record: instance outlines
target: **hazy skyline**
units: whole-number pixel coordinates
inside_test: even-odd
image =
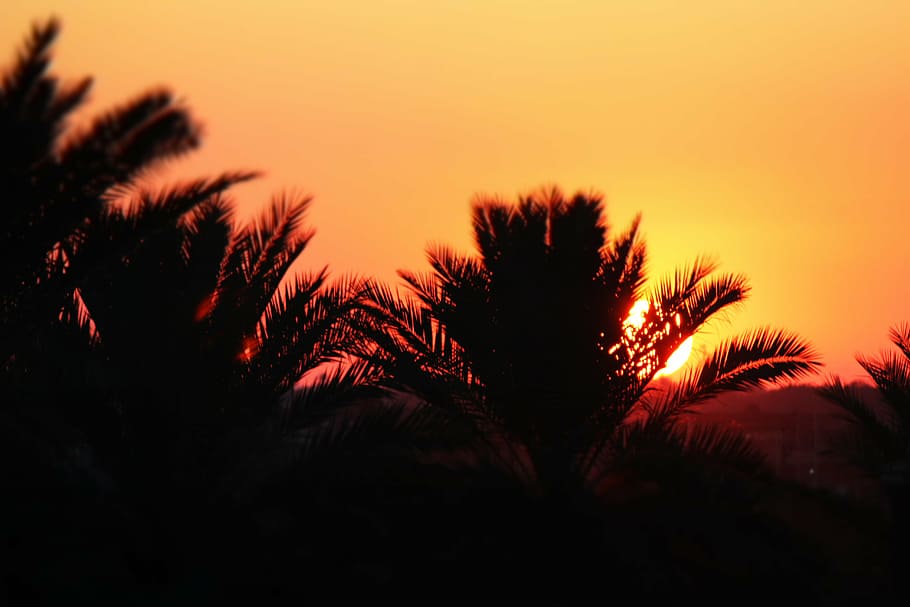
[[[631,2],[401,2],[161,2],[149,7],[108,1],[11,1],[0,24],[5,66],[33,22],[57,14],[64,26],[53,72],[65,78],[96,76],[89,114],[160,83],[176,90],[207,127],[203,148],[155,179],[196,176],[235,168],[264,170],[264,179],[237,188],[238,201],[251,212],[280,191],[305,191],[316,196],[309,218],[318,233],[302,259],[307,268],[329,264],[333,275],[355,272],[393,281],[395,269],[425,270],[424,249],[431,241],[471,250],[469,204],[475,192],[513,196],[546,184],[605,193],[610,224],[621,230],[641,210],[653,279],[705,253],[720,260],[721,270],[746,273],[753,287],[751,299],[725,324],[712,325],[722,336],[763,324],[793,329],[813,342],[832,371],[851,379],[863,376],[852,356],[885,348],[889,326],[910,320],[910,248],[906,240],[910,163],[910,6],[905,2]]]

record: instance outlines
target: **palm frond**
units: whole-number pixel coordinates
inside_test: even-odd
[[[325,275],[325,271],[311,277],[297,277],[294,286],[289,286],[275,297],[260,320],[258,329],[259,351],[249,362],[263,384],[285,388],[293,384],[307,371],[325,362],[337,360],[353,348],[360,335],[349,325],[349,317],[357,308],[363,287],[359,278],[348,278],[323,288]]]
[[[86,128],[67,138],[60,151],[61,163],[80,170],[80,185],[91,189],[99,195],[115,185],[123,185],[157,162],[179,155],[196,148],[199,144],[200,128],[193,120],[188,111],[177,103],[172,93],[165,89],[154,89],[121,106],[111,109],[97,118]]]
[[[144,192],[125,209],[124,216],[130,219],[137,226],[148,223],[158,226],[164,224],[170,225],[176,220],[181,218],[202,203],[238,184],[257,178],[258,172],[226,172],[214,178],[202,178],[165,188],[156,193]],[[186,219],[192,224],[192,216]]]
[[[219,276],[216,298],[227,303],[217,307],[224,319],[218,322],[234,325],[248,331],[257,324],[292,264],[298,259],[314,232],[301,230],[301,222],[311,199],[307,197],[294,200],[284,197],[276,197],[265,212],[251,223],[238,230],[233,237],[223,261]]]
[[[194,321],[201,321],[207,317],[215,304],[215,293],[222,260],[230,240],[232,208],[221,195],[216,195],[201,203],[181,218],[181,227],[184,237],[181,247],[183,263],[190,277],[189,282],[196,294]]]
[[[42,24],[35,24],[18,55],[15,63],[4,75],[0,89],[0,107],[9,108],[17,107],[24,103],[30,94],[40,82],[50,63],[50,50],[60,31],[60,23],[58,19],[52,18]]]
[[[256,219],[250,229],[250,235],[255,245],[254,250],[258,255],[249,271],[251,277],[264,276],[274,276],[280,281],[289,265],[297,258],[314,234],[313,230],[302,231],[302,222],[313,198],[307,196],[296,200],[285,196],[280,196],[273,199],[267,210]]]
[[[644,243],[639,241],[639,233],[641,221],[641,214],[637,214],[626,232],[622,234],[609,244],[602,256],[603,261],[597,279],[606,286],[616,286],[618,291],[623,290],[630,298],[639,294],[646,280],[644,269],[646,257],[646,249]],[[621,297],[622,293],[616,292],[617,296]]]
[[[457,291],[463,289],[476,289],[485,285],[489,278],[483,267],[473,258],[459,254],[447,247],[435,247],[428,250],[427,255],[428,261],[435,272],[431,280],[445,291]],[[432,294],[433,291],[428,288],[428,281],[419,284],[408,279],[415,275],[405,272],[398,273],[409,283],[422,298],[426,295]],[[428,303],[434,300],[427,298]]]
[[[88,308],[85,303],[81,295],[80,291],[77,289],[73,291],[71,298],[67,299],[60,313],[60,321],[75,328],[82,335],[84,343],[92,346],[97,345],[100,341],[100,337],[95,323]]]
[[[63,120],[86,100],[93,83],[92,78],[86,77],[73,84],[66,86],[57,92],[44,115],[48,122],[53,126],[52,137],[54,141],[63,133]]]
[[[910,360],[901,353],[886,352],[881,354],[878,358],[870,358],[862,356],[857,357],[858,362],[874,382],[882,396],[890,407],[894,415],[894,423],[910,429]]]
[[[549,203],[547,243],[551,260],[555,265],[557,272],[589,278],[598,271],[602,264],[602,250],[606,244],[606,226],[603,220],[603,197],[595,194],[587,195],[577,192],[568,203],[564,202],[561,194],[551,197]]]
[[[445,301],[445,294],[441,285],[435,274],[429,273],[418,273],[401,270],[399,270],[398,275],[423,304],[430,309],[437,309],[443,305]]]
[[[414,364],[430,373],[450,374],[454,377],[464,377],[467,382],[468,367],[460,348],[434,316],[432,310],[407,297],[393,291],[385,285],[373,282],[366,286],[366,296],[378,313],[380,324],[370,335],[384,350],[392,354],[391,361],[400,361],[410,358]]]
[[[880,445],[888,445],[894,442],[894,437],[899,429],[897,425],[900,421],[894,417],[894,413],[889,411],[885,408],[877,408],[864,400],[855,386],[844,384],[839,377],[830,378],[817,392],[821,397],[835,405],[843,412],[842,418],[851,423],[859,434],[865,435]]]
[[[880,475],[893,465],[903,465],[910,452],[910,358],[910,325],[904,324],[891,328],[889,336],[899,352],[884,352],[877,358],[858,356],[857,360],[873,381],[880,399],[866,401],[855,386],[845,385],[837,376],[828,380],[818,393],[841,410],[844,417],[851,425],[847,430],[833,437],[830,452],[840,456],[871,474]]]
[[[671,388],[655,401],[648,403],[652,413],[676,415],[699,403],[724,392],[743,391],[803,377],[816,371],[821,365],[817,354],[808,342],[789,332],[768,328],[763,328],[724,341],[698,365],[692,368]]]
[[[374,360],[355,360],[336,363],[318,373],[315,378],[304,378],[303,384],[290,390],[281,400],[278,418],[278,428],[283,435],[321,422],[347,408],[389,396],[388,391],[379,385],[381,370]]]
[[[482,259],[496,261],[501,256],[497,248],[497,239],[508,232],[508,228],[510,212],[508,207],[499,200],[481,197],[477,197],[472,204],[472,225],[475,242]]]
[[[728,274],[717,277],[711,277],[700,283],[685,300],[681,312],[683,319],[683,323],[690,331],[694,333],[711,318],[732,305],[740,303],[746,299],[750,289],[747,278],[743,275]],[[658,300],[659,305],[665,305],[663,301]]]
[[[674,312],[682,308],[685,301],[692,297],[701,283],[717,269],[717,263],[709,258],[699,257],[690,265],[686,265],[679,268],[674,272],[673,276],[662,279],[653,291],[651,298],[654,302],[658,303],[661,309]]]
[[[213,179],[200,179],[166,189],[156,194],[145,192],[127,208],[113,207],[83,223],[73,238],[64,241],[64,250],[70,262],[68,270],[73,281],[110,264],[119,264],[134,251],[155,234],[176,233],[175,228],[183,216],[233,185],[252,179],[256,174],[238,172],[223,174]]]
[[[889,330],[889,338],[909,360],[910,358],[910,323],[903,324],[893,327]]]

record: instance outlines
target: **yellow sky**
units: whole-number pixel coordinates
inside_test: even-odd
[[[229,2],[161,0],[157,2],[6,0],[0,27],[0,61],[7,63],[33,20],[57,14],[65,27],[57,49],[56,71],[65,76],[95,75],[92,112],[158,83],[180,92],[207,127],[204,148],[169,171],[167,176],[196,176],[234,168],[263,169],[267,177],[235,190],[244,210],[251,211],[281,189],[308,192],[316,197],[310,218],[318,233],[304,257],[307,266],[329,264],[335,273],[358,272],[392,280],[397,268],[425,269],[423,250],[431,240],[470,249],[469,200],[477,191],[511,196],[548,183],[605,193],[611,222],[621,228],[640,210],[656,276],[702,254],[715,255],[724,270],[747,274],[754,294],[740,311],[708,331],[723,335],[765,323],[794,329],[814,342],[832,371],[851,379],[862,374],[851,357],[885,348],[887,328],[910,317],[910,1],[710,1],[354,0]]]

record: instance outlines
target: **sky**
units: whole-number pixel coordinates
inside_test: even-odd
[[[318,232],[300,262],[310,269],[328,264],[334,276],[357,273],[395,282],[397,269],[426,270],[425,246],[438,242],[471,252],[470,203],[477,193],[513,198],[545,185],[604,194],[609,223],[620,231],[640,212],[655,280],[703,254],[720,261],[720,271],[746,274],[752,294],[743,305],[696,339],[696,352],[718,340],[762,325],[791,329],[811,341],[824,358],[826,372],[851,380],[864,376],[853,357],[886,349],[888,327],[910,320],[910,7],[906,0],[619,1],[585,0],[282,0],[237,1],[5,0],[0,29],[0,64],[8,65],[33,21],[57,14],[63,21],[53,71],[66,78],[96,77],[87,116],[157,85],[168,85],[195,113],[206,127],[203,148],[157,175],[163,180],[212,175],[227,169],[260,169],[264,177],[234,189],[241,217],[251,215],[277,193],[313,194],[310,223]]]

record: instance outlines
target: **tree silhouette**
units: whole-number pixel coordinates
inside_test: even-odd
[[[71,267],[83,278],[76,284],[87,314],[82,322],[91,323],[96,352],[110,380],[111,397],[123,414],[123,435],[129,441],[142,438],[147,447],[164,445],[184,432],[183,447],[212,448],[207,439],[239,431],[261,430],[266,422],[277,415],[280,400],[307,371],[338,357],[346,332],[340,325],[357,300],[357,281],[326,285],[326,269],[312,275],[287,275],[313,235],[301,225],[310,199],[276,198],[266,212],[249,225],[232,230],[229,204],[220,193],[253,175],[240,173],[190,183],[156,195],[144,194],[129,208],[113,207],[82,230],[70,253]],[[210,453],[216,459],[226,454],[216,450]]]
[[[3,507],[3,544],[17,565],[4,574],[0,586],[9,586],[13,604],[20,589],[30,585],[16,576],[51,570],[80,550],[94,551],[100,563],[113,556],[106,549],[123,530],[116,521],[120,513],[104,496],[109,487],[88,446],[96,429],[116,425],[101,393],[86,329],[68,319],[83,314],[75,288],[76,273],[72,271],[67,253],[87,225],[105,212],[110,201],[129,189],[142,174],[198,146],[199,127],[167,89],[152,90],[73,129],[69,123],[74,112],[86,101],[92,81],[87,78],[65,85],[49,72],[52,46],[60,31],[59,21],[52,19],[35,26],[13,62],[0,76],[0,195],[6,216],[0,233],[0,383],[0,430],[7,494]],[[68,571],[98,574],[106,565],[94,567],[88,559],[65,567]],[[33,601],[55,591],[50,588],[33,587]]]
[[[882,353],[878,358],[858,356],[857,361],[865,371],[876,387],[879,398],[872,402],[864,398],[856,386],[844,384],[839,377],[830,378],[817,392],[838,408],[850,425],[847,431],[834,438],[831,451],[871,476],[880,480],[888,498],[893,529],[892,540],[895,582],[903,597],[910,591],[906,576],[907,568],[910,564],[910,471],[910,325],[893,326],[888,335],[896,350]]]
[[[5,261],[0,269],[0,362],[4,371],[0,386],[8,413],[26,425],[96,427],[107,422],[94,386],[97,368],[90,363],[88,325],[69,322],[70,318],[87,320],[74,284],[80,279],[70,261],[71,250],[83,231],[105,214],[111,202],[129,190],[140,175],[197,147],[200,127],[167,89],[154,89],[98,116],[77,129],[69,126],[71,116],[86,100],[92,83],[89,77],[64,86],[49,72],[52,46],[60,31],[60,23],[53,18],[34,27],[11,67],[4,72],[0,86],[0,192],[7,216],[0,234],[0,253]],[[49,435],[67,435],[60,428]]]
[[[770,475],[762,454],[738,431],[686,423],[698,404],[724,391],[745,390],[807,375],[819,367],[817,356],[807,343],[788,332],[765,328],[725,340],[674,382],[652,382],[671,354],[708,321],[748,296],[747,279],[738,275],[714,276],[715,264],[701,258],[645,292],[645,250],[637,218],[628,230],[609,239],[600,195],[580,193],[568,198],[553,188],[523,197],[515,204],[479,197],[472,207],[477,256],[464,256],[442,246],[428,251],[431,273],[400,272],[409,290],[404,295],[377,283],[370,288],[374,325],[366,325],[374,347],[360,353],[384,369],[387,385],[402,392],[415,412],[436,411],[439,442],[425,462],[459,471],[442,502],[460,504],[454,513],[425,506],[411,515],[416,521],[442,519],[498,549],[500,562],[509,564],[498,581],[512,592],[521,577],[541,580],[534,597],[571,602],[604,583],[641,583],[645,599],[660,600],[710,584],[717,598],[749,579],[754,593],[806,578],[808,553],[789,538],[782,522],[755,515],[756,495]],[[627,322],[631,308],[641,298],[651,302],[640,323]],[[495,554],[468,550],[460,560],[479,563]],[[770,557],[786,548],[793,560]]]
[[[645,252],[637,218],[628,231],[610,239],[600,196],[579,194],[567,199],[556,189],[524,197],[516,205],[480,198],[473,207],[477,256],[463,256],[443,247],[430,251],[431,274],[402,273],[409,295],[351,277],[329,283],[327,269],[305,274],[292,271],[314,233],[304,226],[308,197],[278,197],[250,223],[238,225],[226,192],[255,174],[237,171],[152,192],[134,187],[139,175],[198,146],[199,128],[167,90],[153,90],[69,133],[66,121],[88,96],[89,79],[62,87],[47,73],[58,22],[37,25],[0,86],[0,191],[9,215],[0,240],[0,316],[2,477],[15,480],[4,505],[4,545],[17,545],[18,566],[0,580],[8,588],[40,587],[46,562],[69,563],[80,547],[104,543],[122,577],[183,598],[230,598],[244,586],[254,600],[273,590],[289,598],[311,598],[315,587],[357,580],[370,592],[398,579],[416,593],[439,588],[474,568],[518,598],[571,601],[605,580],[668,580],[669,589],[713,578],[737,539],[777,531],[730,508],[706,509],[678,497],[741,492],[739,480],[763,473],[762,458],[739,433],[684,424],[687,414],[708,397],[803,376],[819,365],[809,345],[790,333],[766,328],[726,341],[673,384],[656,386],[652,379],[673,351],[711,319],[747,297],[748,284],[741,275],[714,276],[715,264],[700,258],[645,294]],[[671,525],[675,517],[695,522],[685,533],[711,533],[718,556],[706,557],[695,540]],[[752,541],[746,568],[791,562]],[[641,549],[641,525],[661,527],[657,550]],[[651,303],[640,324],[626,322],[630,308],[643,297]],[[737,571],[713,580],[725,598],[737,581]],[[470,584],[435,602],[477,597]],[[82,538],[61,547],[56,535]],[[626,552],[604,552],[610,542]],[[562,497],[580,498],[565,509]]]
[[[600,196],[577,194],[569,200],[555,189],[521,198],[516,206],[482,198],[473,205],[473,225],[478,257],[461,256],[444,247],[429,251],[432,274],[400,273],[417,301],[376,285],[372,297],[385,324],[374,335],[395,384],[467,421],[507,465],[546,492],[560,492],[584,486],[593,491],[634,452],[643,455],[658,445],[674,454],[712,455],[719,460],[757,465],[757,452],[733,435],[703,430],[691,434],[677,422],[691,407],[720,392],[747,389],[805,375],[818,367],[816,355],[804,341],[784,331],[763,329],[725,341],[667,391],[648,386],[671,353],[710,319],[747,296],[746,278],[736,275],[711,276],[716,265],[702,258],[659,284],[647,298],[652,303],[639,328],[625,321],[634,303],[644,297],[645,247],[638,236],[639,220],[609,243]]]
[[[360,281],[352,278],[330,283],[325,269],[307,275],[290,271],[314,234],[302,225],[310,198],[277,197],[251,224],[235,226],[225,191],[255,176],[251,173],[229,173],[155,192],[137,192],[133,182],[149,169],[198,145],[198,127],[166,90],[152,91],[65,136],[67,116],[86,99],[90,80],[63,88],[48,74],[50,48],[60,26],[53,20],[36,27],[0,88],[0,185],[9,216],[0,244],[6,262],[0,270],[3,365],[0,433],[20,491],[6,505],[28,543],[43,544],[42,528],[65,528],[65,511],[85,508],[84,497],[69,498],[67,492],[105,491],[93,515],[86,515],[85,528],[130,515],[133,523],[116,529],[117,541],[135,555],[129,568],[156,581],[170,569],[195,566],[180,555],[193,536],[209,557],[221,543],[211,535],[229,520],[235,527],[234,541],[243,544],[242,518],[231,512],[231,492],[276,473],[295,445],[288,445],[301,424],[330,418],[332,411],[366,397],[355,372],[328,370],[306,386],[294,386],[303,375],[339,358],[351,335],[345,321],[358,300]],[[41,515],[33,504],[50,495],[62,505]]]
[[[867,402],[855,386],[844,384],[840,378],[832,377],[818,393],[839,408],[847,421],[851,423],[851,431],[840,437],[835,448],[839,455],[845,457],[853,464],[873,475],[898,474],[907,467],[910,454],[910,324],[891,328],[889,337],[898,351],[883,353],[879,358],[857,357],[857,361],[874,383],[881,398],[880,402]]]
[[[0,304],[2,308],[2,358],[5,369],[14,350],[21,361],[24,356],[21,339],[37,340],[36,327],[55,320],[67,297],[65,245],[86,221],[103,212],[109,200],[130,186],[138,176],[163,162],[197,147],[200,129],[167,89],[155,89],[92,120],[89,125],[68,133],[67,119],[86,99],[92,82],[88,77],[68,85],[60,85],[57,78],[48,74],[51,47],[60,30],[59,22],[53,19],[34,27],[13,65],[3,74],[0,94],[0,190],[7,216],[0,237],[0,253],[4,260],[0,274]]]

